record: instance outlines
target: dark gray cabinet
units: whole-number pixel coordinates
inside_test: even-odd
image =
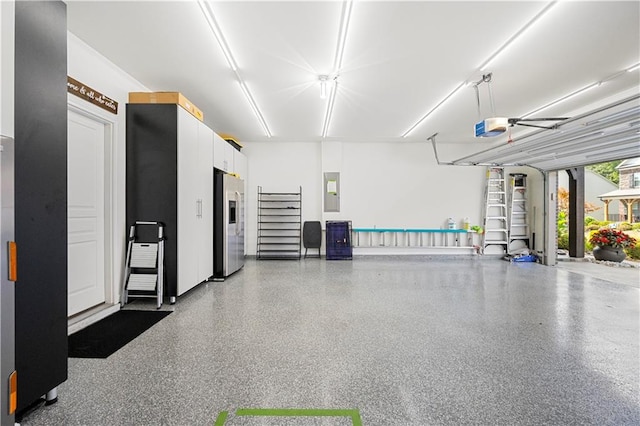
[[[60,1],[16,1],[15,7],[15,233],[18,271],[15,289],[16,329],[16,368],[18,372],[18,413],[47,393],[54,399],[56,387],[67,379],[67,161],[67,41],[66,4]]]

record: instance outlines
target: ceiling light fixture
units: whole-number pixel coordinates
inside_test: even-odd
[[[233,71],[237,71],[238,68],[232,54],[215,18],[210,6],[206,0],[198,0],[198,3],[209,25],[215,36],[230,67]]]
[[[269,138],[272,136],[270,131],[267,125],[265,120],[257,106],[257,105],[244,81],[239,81],[242,90],[258,120],[262,127],[264,132]]]
[[[334,62],[334,68],[335,72],[339,72],[342,65],[343,58],[346,42],[346,38],[350,21],[351,13],[353,4],[353,0],[346,0],[343,5],[343,9],[341,22],[341,26],[336,53],[336,56]]]
[[[338,83],[336,77],[333,81],[330,92],[329,98],[329,102],[328,102],[323,125],[322,134],[322,138],[326,138],[331,120],[334,106]]]
[[[327,81],[329,77],[330,76],[324,75],[320,75],[318,78],[320,82],[320,95],[321,99],[325,99],[327,95]]]
[[[238,67],[225,38],[214,16],[211,6],[207,0],[198,0],[198,3],[202,11],[204,16],[221,48],[224,56],[230,68],[234,73],[241,88],[266,135],[269,139],[272,135],[262,113],[261,112],[258,107],[245,82],[239,72]]]
[[[333,77],[329,80],[328,75],[326,81],[334,81],[331,86],[329,100],[325,114],[322,133],[322,138],[326,138],[332,117],[338,86],[337,80],[339,72],[342,66],[343,58],[351,15],[353,4],[353,0],[345,0],[343,4],[340,30],[334,63],[334,72]],[[322,80],[321,82],[321,96],[322,94]]]
[[[558,1],[553,1],[548,4],[526,24],[508,40],[492,55],[478,68],[482,71],[486,71],[489,65],[498,57],[510,46],[525,33],[528,29],[532,27],[534,23],[541,19]]]
[[[531,116],[549,108],[556,105],[566,101],[576,96],[584,93],[592,89],[601,85],[601,82],[596,82],[582,88],[569,94],[555,100],[522,116],[523,119]]]
[[[468,86],[468,82],[465,81],[457,86],[452,92],[443,99],[434,107],[421,118],[402,135],[403,138],[407,137],[408,135],[441,106],[449,99],[455,95],[461,89]]]
[[[637,64],[631,67],[626,70],[628,72],[632,72],[637,70],[640,69],[640,63]]]

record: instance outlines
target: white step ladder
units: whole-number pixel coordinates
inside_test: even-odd
[[[483,254],[496,254],[503,255],[507,253],[508,244],[507,211],[506,188],[506,183],[504,177],[504,167],[489,167],[487,170],[487,178],[485,190],[485,206],[484,227],[483,242],[482,246]]]
[[[509,253],[529,247],[528,203],[527,196],[526,174],[520,173],[513,173],[509,175],[510,177],[510,190],[509,231]]]
[[[127,305],[129,297],[156,298],[158,310],[161,306],[163,299],[164,255],[164,224],[157,222],[147,222],[137,221],[130,228],[125,267],[125,274],[121,300],[121,306]],[[138,226],[157,226],[157,240],[148,242],[137,241],[138,235],[137,230]]]

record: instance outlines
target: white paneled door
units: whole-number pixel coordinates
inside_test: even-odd
[[[85,115],[69,110],[68,115],[68,316],[73,315],[105,302],[105,151],[107,132],[104,123]]]

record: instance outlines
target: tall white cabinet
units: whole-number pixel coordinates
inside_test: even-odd
[[[166,284],[165,293],[173,300],[213,275],[213,166],[214,132],[203,123],[177,104],[127,104],[127,228],[136,221],[162,221],[166,226],[165,256]]]

